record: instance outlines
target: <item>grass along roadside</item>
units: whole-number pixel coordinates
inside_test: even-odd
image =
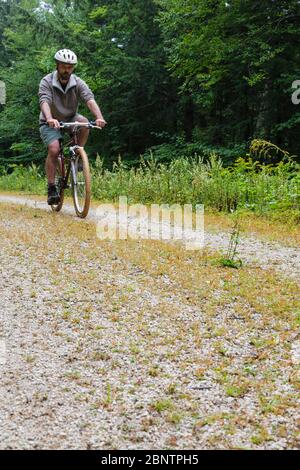
[[[226,232],[230,232],[237,219],[239,222],[239,228],[242,235],[250,237],[255,237],[264,241],[277,242],[285,246],[296,247],[300,246],[300,224],[289,223],[271,220],[266,217],[257,215],[250,212],[244,211],[237,213],[230,214],[217,212],[207,208],[205,210],[205,229],[211,233]],[[46,195],[33,194],[27,191],[17,192],[19,191],[5,191],[1,190],[0,195],[14,196],[44,202],[46,201]],[[107,203],[114,204],[117,210],[117,203],[110,201],[98,201],[92,198],[91,207],[95,209],[102,203]],[[65,203],[69,204],[73,206],[73,199],[67,190],[65,197]]]
[[[237,271],[220,267],[216,262],[218,254],[206,251],[191,254],[178,246],[170,246],[154,241],[128,241],[104,242],[97,240],[94,225],[38,210],[1,204],[2,219],[0,224],[1,246],[16,262],[26,262],[30,269],[30,276],[38,282],[41,272],[38,261],[49,269],[53,299],[53,331],[65,339],[62,323],[68,325],[69,340],[76,343],[78,361],[65,380],[72,381],[72,389],[80,404],[120,418],[124,412],[135,414],[134,423],[128,429],[128,421],[122,417],[121,441],[126,445],[153,442],[155,434],[160,436],[159,444],[175,448],[183,446],[195,448],[201,440],[207,448],[291,448],[296,445],[296,409],[298,405],[299,373],[292,357],[292,347],[297,337],[300,319],[299,284],[283,279],[272,271],[243,267]],[[83,405],[79,389],[88,370],[93,387],[94,375],[99,373],[105,386],[99,397],[91,395]],[[33,281],[31,294],[33,301],[43,298]],[[33,361],[26,361],[27,367],[34,367]],[[61,234],[61,244],[57,244],[57,234]],[[95,303],[100,294],[101,301]],[[94,349],[90,351],[90,341]]]
[[[130,168],[120,160],[109,170],[104,167],[104,161],[99,156],[91,166],[92,176],[92,194],[95,204],[99,202],[116,202],[120,196],[127,195],[129,203],[151,204],[152,202],[169,204],[178,203],[204,204],[206,212],[206,224],[209,230],[227,229],[233,225],[232,219],[239,217],[241,232],[253,235],[268,240],[281,242],[293,246],[300,246],[300,194],[299,165],[290,158],[275,165],[261,164],[249,158],[240,158],[230,167],[224,167],[222,162],[216,155],[212,155],[206,162],[199,157],[192,159],[182,158],[174,160],[168,165],[159,163],[153,159],[145,161],[142,157],[138,168]],[[0,190],[14,190],[41,195],[45,194],[45,178],[35,165],[30,167],[14,166],[11,172],[0,176]]]

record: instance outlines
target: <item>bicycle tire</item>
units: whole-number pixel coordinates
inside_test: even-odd
[[[83,148],[78,148],[76,152],[76,157],[75,161],[72,161],[71,178],[72,193],[74,206],[77,216],[81,218],[85,218],[88,214],[90,205],[91,193],[91,180],[88,156]],[[74,172],[75,174],[75,182],[74,179]]]

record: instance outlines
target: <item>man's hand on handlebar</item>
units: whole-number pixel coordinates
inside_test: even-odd
[[[58,120],[52,118],[47,120],[47,123],[49,127],[58,129],[60,128],[60,124]]]
[[[97,127],[104,128],[107,123],[106,122],[104,119],[96,119],[95,122],[95,124]]]

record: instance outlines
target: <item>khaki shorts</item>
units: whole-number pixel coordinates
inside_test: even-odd
[[[63,135],[60,129],[51,128],[46,124],[40,126],[40,135],[43,142],[46,147],[48,147],[53,141],[58,140],[63,138]],[[83,118],[83,116],[79,114],[67,119],[67,122],[74,122],[81,118]]]

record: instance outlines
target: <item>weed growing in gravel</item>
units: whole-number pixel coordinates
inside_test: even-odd
[[[227,395],[234,398],[241,397],[245,395],[247,391],[247,386],[245,385],[237,386],[239,385],[229,385],[225,390]]]
[[[167,421],[168,422],[172,424],[179,424],[182,420],[184,415],[178,412],[173,412],[168,415],[166,419]]]
[[[219,262],[221,266],[233,268],[237,269],[243,265],[241,264],[243,264],[241,260],[237,258],[237,253],[238,245],[240,238],[240,224],[238,220],[238,218],[235,222],[232,230],[228,248],[226,256],[220,258]]]
[[[112,357],[107,352],[103,351],[95,351],[92,355],[92,360],[97,361],[107,361]]]
[[[206,369],[202,368],[200,368],[196,370],[194,374],[196,378],[200,381],[204,380],[205,378]]]
[[[169,384],[169,385],[167,389],[167,394],[174,395],[176,392],[178,388],[178,384],[174,383],[173,383]]]
[[[103,406],[106,407],[110,407],[112,403],[112,389],[111,384],[108,383],[106,387],[106,395],[103,402]]]
[[[259,446],[265,442],[272,441],[273,439],[273,437],[272,437],[267,429],[263,427],[260,427],[257,433],[251,437],[251,442],[254,444]]]
[[[148,372],[151,377],[156,377],[158,376],[160,371],[158,367],[156,366],[152,367],[148,370],[150,371]]]
[[[36,360],[35,356],[30,355],[26,355],[24,358],[26,362],[30,364],[35,362]]]
[[[161,399],[163,400],[158,400],[152,404],[152,408],[159,413],[161,413],[164,411],[168,410],[172,410],[174,407],[174,405],[172,401],[168,399]]]
[[[81,375],[79,371],[76,371],[75,370],[65,373],[65,377],[72,380],[76,380],[75,381],[80,379]]]

